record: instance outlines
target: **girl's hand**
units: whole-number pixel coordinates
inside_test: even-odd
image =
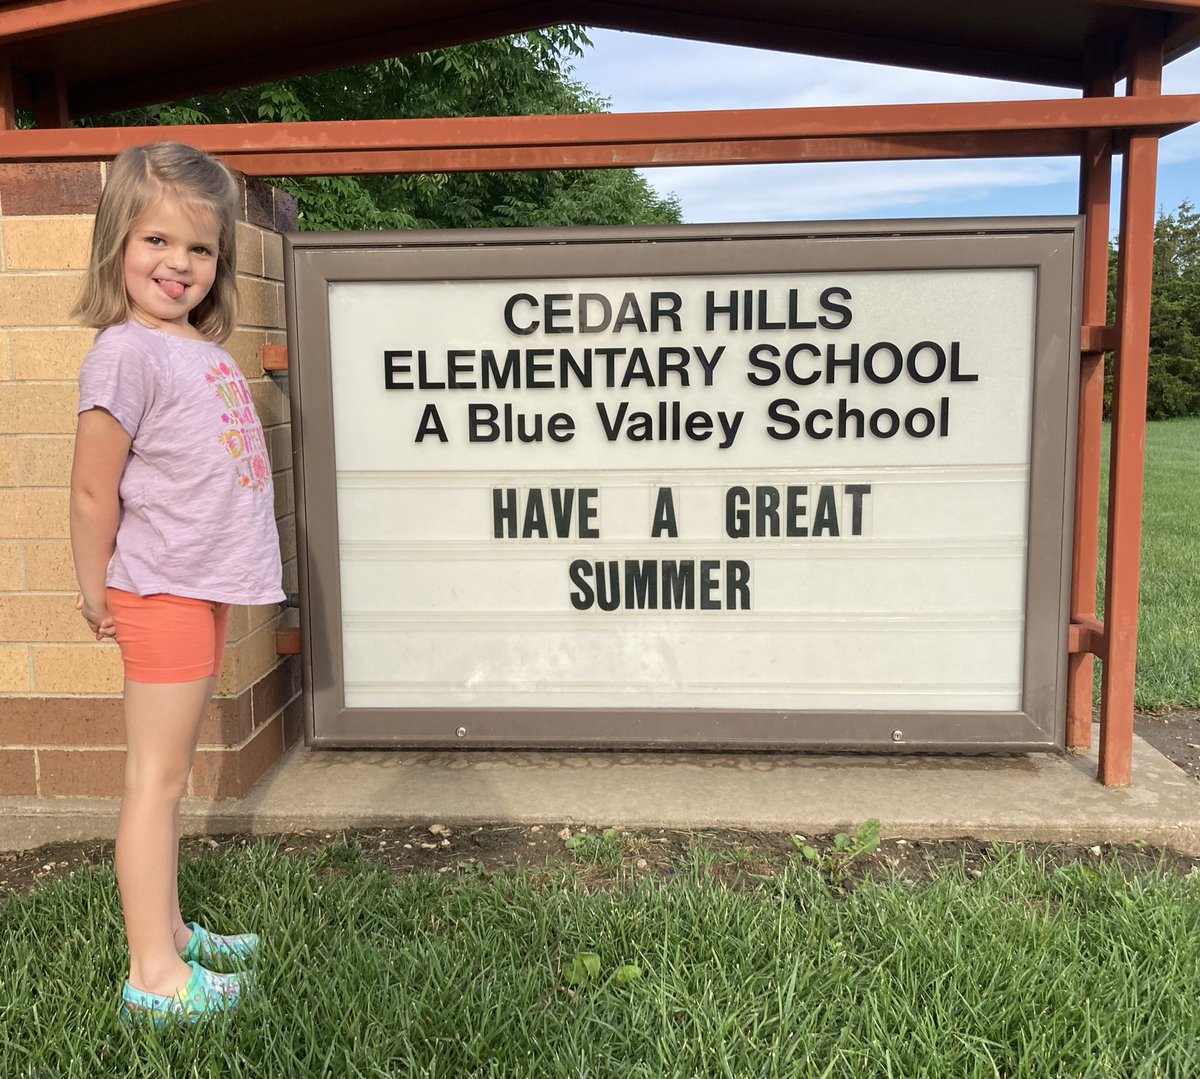
[[[116,625],[111,615],[107,610],[101,611],[93,610],[85,606],[83,597],[81,593],[77,596],[76,609],[80,612],[98,641],[107,639],[116,640]]]

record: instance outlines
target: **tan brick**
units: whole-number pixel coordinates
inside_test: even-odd
[[[8,745],[53,746],[83,746],[124,745],[124,733],[121,698],[114,696],[98,697],[39,696],[31,697],[4,698],[5,720],[2,733]]]
[[[251,738],[239,748],[222,750],[202,749],[197,751],[191,780],[193,797],[214,799],[237,798],[244,797],[283,754],[283,718],[279,715],[255,731]]]
[[[70,483],[74,442],[72,436],[52,436],[48,437],[27,437],[18,439],[18,482],[22,487],[68,487]]]
[[[282,571],[283,580],[282,585],[284,592],[296,592],[299,590],[298,577],[298,567],[296,558],[283,562]]]
[[[42,214],[56,215],[82,213],[94,214],[100,195],[102,165],[98,162],[68,163],[0,164],[0,212],[7,216]]]
[[[283,608],[277,605],[261,605],[249,608],[250,632],[256,631],[261,627],[269,625],[273,627],[278,623]]]
[[[37,327],[66,326],[73,322],[70,313],[82,281],[82,273],[66,272],[60,274],[14,274],[0,275],[0,326],[33,326]]]
[[[239,273],[262,276],[263,272],[263,231],[243,222],[237,222],[236,227],[237,258],[236,267]]]
[[[251,686],[275,666],[278,661],[275,645],[274,624],[265,624],[234,645],[227,647],[217,692],[224,695],[236,695]]]
[[[293,472],[289,470],[277,472],[273,476],[275,492],[275,515],[277,520],[283,517],[293,514],[295,510],[294,501]]]
[[[12,353],[10,341],[10,332],[0,332],[0,381],[8,380],[14,377],[12,367]]]
[[[232,334],[224,346],[237,363],[247,379],[262,378],[261,347],[265,340],[265,332],[261,330],[249,330],[239,329]]]
[[[261,726],[277,714],[302,692],[300,663],[298,657],[283,657],[276,666],[251,687],[254,726]]]
[[[295,558],[297,554],[297,537],[295,523],[295,514],[289,514],[279,519],[278,526],[282,561],[287,561]]]
[[[39,765],[39,792],[42,797],[68,796],[81,797],[120,797],[123,790],[125,749],[37,749]]]
[[[78,393],[73,383],[27,383],[9,382],[0,384],[0,430],[16,434],[52,434],[59,433],[74,434]]]
[[[71,550],[69,542],[59,541],[26,542],[23,547],[26,587],[30,592],[47,591],[71,592],[77,587]]]
[[[89,216],[7,218],[3,223],[4,267],[8,270],[85,270],[89,262],[93,217]]]
[[[264,428],[271,428],[278,425],[290,422],[290,406],[286,384],[281,386],[269,378],[250,380],[250,388],[256,411]]]
[[[123,692],[123,667],[118,646],[114,644],[91,643],[87,645],[68,646],[38,645],[32,647],[34,690],[40,693],[113,694]]]
[[[282,286],[276,283],[239,275],[238,280],[239,312],[239,323],[246,326],[257,327],[278,328],[283,326],[282,309]]]
[[[263,276],[271,280],[282,281],[284,276],[284,260],[283,237],[276,233],[264,233],[262,237],[264,262],[263,271]]]
[[[22,562],[20,544],[8,542],[0,542],[0,592],[18,592],[24,589]]]
[[[250,633],[250,608],[239,605],[233,605],[230,609],[227,637],[227,647],[236,645]]]
[[[35,750],[0,750],[0,795],[9,796],[31,797],[37,795]]]
[[[257,178],[241,176],[244,210],[241,219],[255,225],[265,228],[273,227],[274,218],[273,201],[273,188],[263,180]]]
[[[17,645],[0,646],[0,693],[25,693],[31,691],[31,684],[28,647]],[[7,724],[0,724],[0,742],[8,739]],[[4,704],[0,702],[0,712],[6,711]]]
[[[290,467],[292,462],[291,424],[279,424],[264,431],[268,445],[268,451],[274,472]]]
[[[254,728],[252,692],[248,690],[236,697],[215,697],[210,704],[201,726],[198,741],[200,745],[223,747],[242,745]]]
[[[9,488],[17,486],[18,462],[18,449],[16,437],[0,437],[0,488]]]
[[[12,335],[13,378],[27,380],[66,380],[73,383],[77,380],[83,359],[95,339],[96,331],[90,328],[51,330],[13,330]]]
[[[20,593],[0,595],[0,641],[15,642],[85,642],[93,639],[81,617],[74,607],[74,595],[65,594]]]
[[[0,539],[56,539],[69,537],[69,492],[49,489],[15,490],[0,489]]]

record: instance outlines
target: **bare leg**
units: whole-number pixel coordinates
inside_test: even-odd
[[[178,874],[179,852],[181,833],[180,809],[177,803],[173,814],[174,833],[173,855],[174,857],[172,878],[174,882],[173,896],[172,925],[176,951],[181,952],[192,936],[191,930],[187,928],[181,913],[179,901]],[[218,680],[215,676],[209,679],[209,688],[205,702],[205,708],[215,693]],[[194,760],[195,743],[193,743],[192,759]]]
[[[200,721],[207,703],[211,680],[207,678],[181,684],[154,684],[126,681],[124,705],[127,747],[124,790],[117,833],[115,860],[130,953],[130,982],[135,988],[161,995],[172,995],[187,981],[190,971],[175,949],[173,914],[178,905],[175,872],[178,849],[176,817],[193,759]]]

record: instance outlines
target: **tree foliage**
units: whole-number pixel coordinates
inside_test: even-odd
[[[590,44],[581,27],[565,26],[532,32],[113,114],[89,122],[107,125],[152,125],[362,119],[578,114],[603,111],[607,103],[571,77],[570,61]],[[678,201],[672,196],[661,196],[634,170],[621,169],[276,178],[270,182],[298,197],[301,227],[307,230],[445,228],[670,223],[680,221]]]
[[[1185,416],[1200,415],[1200,215],[1191,202],[1184,200],[1174,213],[1160,213],[1155,225],[1152,289],[1149,370],[1147,396],[1147,418],[1154,420]],[[1110,252],[1110,311],[1115,307],[1116,251]],[[1111,402],[1112,379],[1110,371],[1106,378],[1106,411]]]

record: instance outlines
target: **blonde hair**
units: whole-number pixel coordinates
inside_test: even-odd
[[[172,195],[192,211],[203,210],[212,214],[219,231],[216,275],[210,291],[189,314],[189,321],[204,335],[220,343],[226,340],[236,327],[236,221],[239,197],[238,185],[225,165],[204,152],[180,143],[162,142],[126,149],[111,163],[95,219],[90,260],[82,289],[72,314],[86,325],[101,329],[129,320],[130,307],[124,281],[124,247],[132,228],[148,207],[165,194]]]

